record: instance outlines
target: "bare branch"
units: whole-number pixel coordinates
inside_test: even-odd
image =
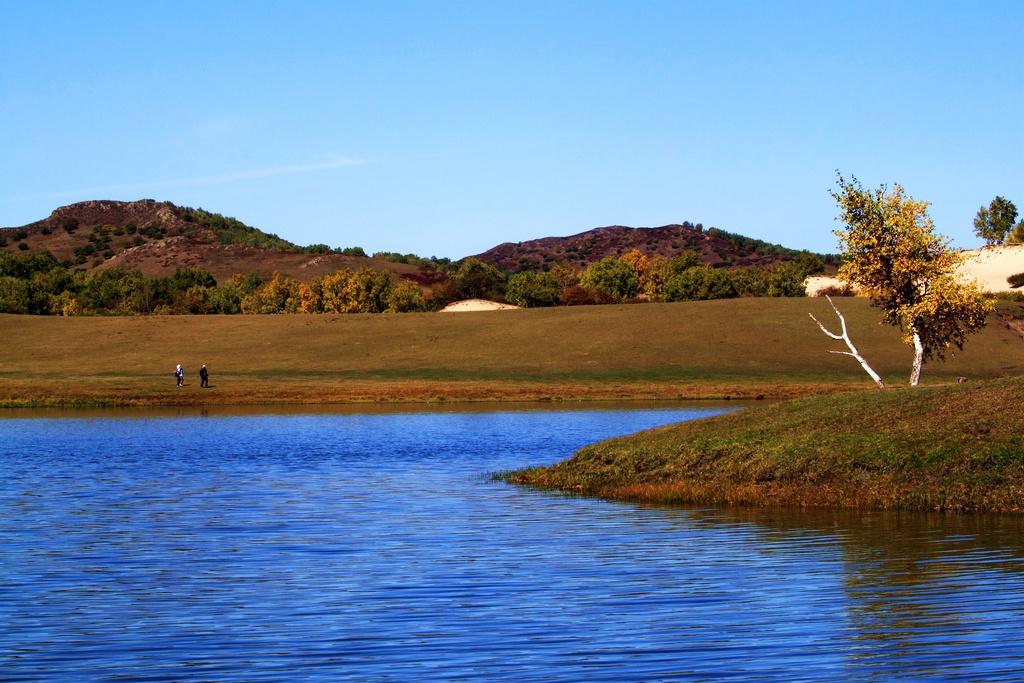
[[[809,315],[824,333],[832,339],[844,341],[850,350],[849,352],[839,351],[829,351],[829,353],[851,356],[857,360],[863,368],[882,390],[886,387],[879,375],[874,371],[863,357],[859,353],[849,336],[845,319],[833,302],[830,296],[826,296],[826,298],[838,317],[841,323],[842,334],[838,335],[831,332],[819,321],[811,313]]]

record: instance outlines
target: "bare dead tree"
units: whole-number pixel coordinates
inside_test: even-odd
[[[840,320],[842,328],[842,334],[837,335],[831,332],[819,321],[811,313],[809,315],[824,333],[832,339],[844,341],[850,350],[849,352],[839,351],[829,351],[829,353],[851,356],[857,360],[863,368],[881,389],[885,389],[885,385],[880,377],[870,366],[865,359],[861,356],[851,340],[849,336],[845,319],[838,309],[832,301],[831,297],[826,296],[826,298]]]

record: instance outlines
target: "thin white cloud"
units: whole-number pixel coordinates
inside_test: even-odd
[[[16,198],[17,200],[57,198],[66,196],[95,195],[101,193],[183,186],[206,186],[260,178],[316,172],[365,164],[367,161],[348,158],[339,158],[333,160],[317,163],[257,169],[216,175],[142,182],[118,184],[66,190]]]

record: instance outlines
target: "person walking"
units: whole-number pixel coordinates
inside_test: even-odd
[[[206,367],[204,363],[199,372],[201,380],[201,387],[208,388],[208,381],[209,375]]]
[[[182,366],[178,363],[175,373],[177,381],[177,386],[184,386],[184,374]]]

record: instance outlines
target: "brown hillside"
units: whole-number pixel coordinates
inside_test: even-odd
[[[49,250],[59,261],[71,261],[75,265],[89,270],[103,262],[105,251],[120,252],[136,243],[153,241],[152,237],[141,234],[137,230],[150,227],[163,229],[166,235],[186,235],[194,239],[214,242],[218,239],[215,232],[183,220],[179,207],[150,200],[132,202],[106,201],[88,201],[58,208],[47,218],[19,228],[3,228],[0,233],[7,241],[6,251],[17,252],[21,243],[27,244],[29,251]],[[92,245],[94,253],[85,255],[84,262],[74,250]],[[17,243],[13,236],[20,230],[28,235]],[[64,228],[70,226],[77,222],[71,231]]]
[[[420,267],[340,254],[310,254],[258,248],[246,245],[232,244],[227,245],[206,243],[192,238],[182,236],[168,238],[127,249],[100,264],[98,268],[119,267],[129,270],[137,269],[149,276],[170,276],[178,268],[197,267],[210,273],[219,284],[234,274],[255,272],[265,281],[269,281],[275,272],[307,283],[314,277],[329,274],[343,268],[356,269],[366,266],[379,270],[391,270],[395,275],[426,284],[429,280],[419,275]]]
[[[8,243],[1,249],[14,253],[49,250],[58,260],[85,271],[119,266],[127,270],[137,269],[147,276],[169,276],[178,268],[197,267],[209,272],[220,283],[234,274],[255,272],[266,281],[276,272],[306,282],[316,276],[328,274],[342,268],[354,269],[365,266],[388,271],[427,287],[437,278],[436,273],[413,266],[333,253],[323,254],[302,253],[297,246],[276,236],[243,225],[244,237],[264,246],[224,243],[225,237],[215,229],[201,225],[194,210],[152,200],[129,202],[100,200],[82,202],[58,208],[47,218],[22,227],[0,229],[0,236]]]
[[[512,270],[535,269],[561,261],[566,261],[583,267],[607,257],[620,256],[636,249],[649,257],[659,254],[669,258],[685,251],[696,251],[705,263],[717,267],[738,267],[761,266],[789,259],[790,250],[777,249],[778,253],[767,253],[757,247],[764,244],[750,239],[742,246],[717,235],[715,230],[704,231],[688,224],[647,228],[633,228],[622,226],[602,227],[567,237],[549,237],[516,243],[504,243],[476,256],[480,260]]]

